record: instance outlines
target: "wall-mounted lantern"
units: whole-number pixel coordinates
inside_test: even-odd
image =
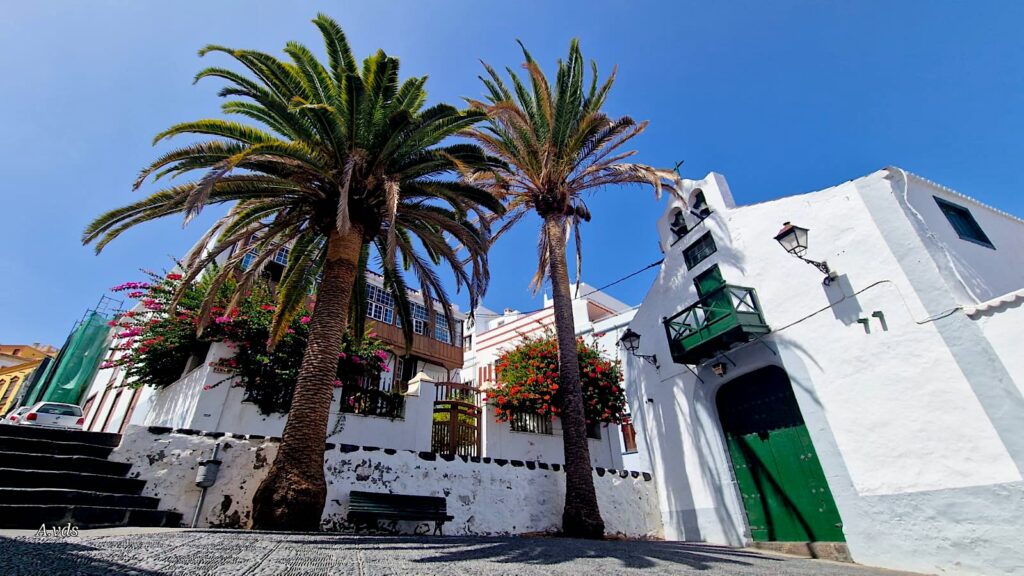
[[[628,327],[619,341],[629,353],[635,357],[642,359],[653,365],[655,368],[659,368],[658,361],[656,355],[644,355],[638,353],[640,339],[640,335]]]
[[[726,374],[728,369],[726,364],[722,362],[718,362],[712,365],[712,370],[715,375],[719,377],[724,377]]]
[[[831,270],[825,261],[815,261],[804,257],[808,247],[808,240],[809,230],[805,228],[791,224],[790,222],[785,222],[782,228],[774,238],[787,252],[803,261],[808,263],[814,266],[827,276],[822,283],[828,286],[836,276],[835,272]]]

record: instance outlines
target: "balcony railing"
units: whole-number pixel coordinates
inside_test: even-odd
[[[770,332],[762,314],[755,290],[751,288],[726,284],[705,295],[694,304],[664,320],[665,327],[673,360],[677,363],[696,364],[737,343],[749,341],[758,335]]]
[[[347,382],[343,384],[339,408],[340,412],[370,416],[376,416],[395,419],[404,417],[405,398],[402,394],[391,390],[382,390],[365,381]]]

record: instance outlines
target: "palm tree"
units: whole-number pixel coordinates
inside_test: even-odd
[[[360,300],[364,271],[374,254],[394,297],[408,342],[413,326],[403,271],[412,271],[427,302],[436,296],[452,329],[449,298],[430,264],[446,263],[453,271],[458,289],[466,286],[473,307],[487,285],[488,219],[504,209],[491,193],[456,178],[491,166],[491,160],[474,144],[439,145],[442,141],[484,119],[483,111],[459,111],[443,103],[423,110],[425,76],[399,81],[399,61],[381,51],[365,59],[359,69],[341,28],[322,13],[313,20],[323,35],[329,62],[325,66],[303,45],[290,41],[285,49],[291,63],[257,51],[208,46],[199,53],[224,52],[248,70],[249,75],[217,66],[200,71],[195,80],[211,77],[227,81],[219,95],[233,98],[222,105],[224,113],[244,116],[260,126],[213,118],[178,124],[156,136],[155,141],[182,134],[213,136],[163,154],[141,172],[135,188],[147,179],[201,172],[196,181],[163,189],[138,202],[102,215],[84,231],[83,243],[96,242],[97,252],[127,228],[172,214],[184,214],[186,223],[209,204],[233,204],[182,263],[186,285],[223,254],[229,254],[211,283],[211,295],[233,275],[239,275],[236,296],[244,294],[279,246],[290,246],[290,254],[276,292],[277,303],[271,342],[280,337],[315,285],[319,281],[307,345],[277,458],[253,498],[254,529],[317,530],[326,498],[323,457],[334,375],[349,319],[352,306]],[[250,250],[258,255],[244,273],[238,270],[242,259]],[[199,330],[210,316],[211,297],[202,306]],[[250,239],[250,249],[229,253],[230,248]]]
[[[653,186],[659,198],[663,189],[675,191],[676,173],[624,161],[636,152],[622,150],[623,145],[646,129],[646,122],[638,123],[628,117],[611,119],[601,110],[615,77],[614,71],[599,87],[597,65],[591,61],[592,72],[589,87],[585,87],[585,67],[577,39],[571,42],[567,61],[560,61],[553,88],[521,42],[528,78],[524,81],[508,68],[511,90],[494,69],[484,63],[488,78],[481,77],[488,91],[485,101],[469,100],[472,109],[488,112],[488,122],[465,133],[506,164],[506,168],[478,178],[477,183],[488,187],[503,199],[508,210],[503,225],[495,232],[492,241],[522,220],[527,213],[535,212],[543,220],[538,249],[539,265],[532,284],[536,291],[547,277],[551,282],[559,357],[564,450],[567,484],[562,532],[569,536],[601,538],[604,528],[594,490],[580,382],[566,253],[567,235],[573,233],[576,247],[576,276],[578,281],[581,262],[580,224],[592,217],[583,199],[584,193],[609,185],[635,183]]]

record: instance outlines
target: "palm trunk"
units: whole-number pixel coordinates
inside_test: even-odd
[[[567,271],[564,221],[556,216],[547,216],[544,222],[549,244],[549,273],[552,284],[554,315],[559,354],[559,382],[562,395],[562,419],[566,484],[566,491],[562,530],[565,536],[588,538],[602,538],[604,531],[604,524],[601,517],[593,481],[580,377],[570,285]]]
[[[267,476],[256,491],[253,502],[252,529],[318,531],[326,499],[326,486],[323,463],[328,421],[333,397],[333,381],[336,377],[339,353],[342,347],[351,295],[358,268],[358,260],[362,243],[361,234],[354,230],[346,234],[333,232],[328,240],[328,250],[310,326],[308,341],[278,453]]]

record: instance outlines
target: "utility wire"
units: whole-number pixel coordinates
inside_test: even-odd
[[[640,269],[600,287],[592,290],[582,295],[578,295],[573,299],[583,298],[590,295],[604,290],[608,288],[638,275],[650,269],[660,265],[664,262],[663,258]],[[505,315],[501,314],[496,314],[480,313],[474,315],[478,317],[501,317]],[[518,314],[526,315],[545,310],[547,308],[540,308],[538,309],[522,312]]]

